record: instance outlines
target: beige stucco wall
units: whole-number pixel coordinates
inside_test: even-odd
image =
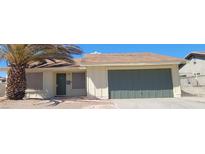
[[[150,66],[146,66],[111,66],[108,67],[104,66],[100,66],[96,67],[92,66],[87,67],[87,70],[83,69],[84,70],[58,70],[60,71],[54,70],[47,70],[43,71],[43,90],[37,91],[31,90],[27,90],[27,97],[30,98],[49,98],[55,96],[56,92],[56,73],[66,73],[67,77],[66,75],[67,80],[73,81],[72,80],[72,72],[86,72],[86,85],[87,89],[72,89],[72,81],[71,84],[66,86],[67,96],[79,96],[86,95],[86,94],[91,97],[96,97],[102,99],[108,99],[108,70],[113,70],[134,69],[154,69],[167,68],[171,68],[172,72],[173,88],[174,97],[179,97],[181,96],[181,92],[179,76],[178,65],[154,65]],[[32,72],[42,72],[42,70],[32,70]]]
[[[55,96],[54,91],[54,86],[53,81],[54,83],[54,73],[50,71],[47,71],[43,72],[43,90],[39,90],[27,89],[26,92],[26,97],[29,98],[49,98]],[[33,70],[32,72],[34,72]],[[35,72],[37,72],[36,70]]]
[[[170,68],[172,68],[172,75],[173,89],[174,97],[177,97],[175,98],[180,97],[181,97],[181,93],[180,80],[179,72],[178,65],[174,65]]]
[[[87,70],[87,78],[86,76],[87,82],[87,95],[90,97],[95,97],[103,99],[108,99],[108,81],[107,68],[105,67],[88,67]]]
[[[71,70],[73,71],[65,70],[61,71],[53,70],[48,70],[43,72],[43,90],[35,90],[27,89],[26,92],[26,97],[29,98],[50,98],[56,96],[56,74],[59,73],[66,73],[66,79],[71,81],[71,83],[70,85],[66,85],[66,96],[71,96],[69,97],[76,96],[85,96],[86,94],[86,89],[72,89],[72,72],[84,72],[86,71],[76,70]],[[42,70],[41,70],[35,69],[37,70],[30,70],[27,72],[42,72]]]
[[[121,67],[114,66],[104,67],[106,66],[93,67],[89,66],[88,68],[87,66],[87,95],[91,97],[95,97],[103,99],[108,99],[108,70],[112,70],[135,69],[152,69],[169,68],[172,70],[172,74],[173,88],[174,97],[181,97],[181,93],[180,82],[179,78],[178,65],[157,65],[155,66],[119,66]]]

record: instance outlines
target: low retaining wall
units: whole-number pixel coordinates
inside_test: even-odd
[[[5,96],[6,88],[6,83],[0,83],[0,97],[4,97]]]

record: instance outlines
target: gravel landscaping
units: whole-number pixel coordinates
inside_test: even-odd
[[[48,100],[35,99],[17,100],[19,101],[12,100],[8,100],[4,98],[0,98],[0,108],[3,109],[205,109],[205,97],[193,97],[171,98],[165,98],[143,99],[119,99],[107,100],[93,99],[89,99],[85,97],[77,98],[73,98],[61,97],[59,98],[55,98]]]

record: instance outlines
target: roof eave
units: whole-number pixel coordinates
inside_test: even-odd
[[[66,70],[84,70],[87,68],[83,66],[79,66],[77,67],[51,67],[45,68],[47,67],[37,68],[27,68],[26,71],[54,71],[59,70],[57,71]],[[0,71],[5,72],[7,72],[8,71],[10,67],[0,67]]]
[[[205,54],[198,52],[191,52],[193,53],[189,53],[189,54],[185,56],[185,59],[190,60],[192,58],[190,57],[199,56],[205,57]]]
[[[76,67],[69,67],[71,66],[67,67],[66,66],[62,67],[56,67],[44,68],[46,67],[42,68],[28,68],[25,70],[29,71],[33,71],[38,70],[38,71],[42,70],[43,71],[47,70],[47,71],[51,70],[49,71],[54,71],[59,70],[57,71],[64,70],[84,70],[87,68],[85,67],[98,66],[140,66],[157,65],[177,65],[186,64],[186,59],[185,61],[177,62],[167,62],[151,63],[112,63],[108,64],[103,63],[99,64],[81,64],[80,66]],[[6,73],[9,69],[9,67],[0,67],[0,71],[5,71]]]
[[[79,67],[56,67],[42,68],[28,68],[25,70],[30,71],[66,71],[69,70],[67,71],[72,70],[86,70],[86,67],[82,66],[77,66]]]
[[[106,64],[108,63],[104,64],[106,63],[96,64],[83,64],[80,66],[87,66],[85,67],[94,66],[137,66],[152,65],[176,65],[185,64],[186,62],[187,61],[184,61],[180,62],[167,62],[153,63],[112,63]]]

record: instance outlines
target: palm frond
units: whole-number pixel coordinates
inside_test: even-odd
[[[45,62],[46,59],[55,62],[55,60],[63,60],[68,62],[73,63],[73,59],[72,54],[80,54],[83,52],[82,51],[79,46],[74,45],[52,44],[7,44],[9,45],[4,45],[4,50],[1,51],[1,48],[0,51],[0,58],[4,58],[5,59],[12,65],[25,65],[29,64],[33,62]]]

